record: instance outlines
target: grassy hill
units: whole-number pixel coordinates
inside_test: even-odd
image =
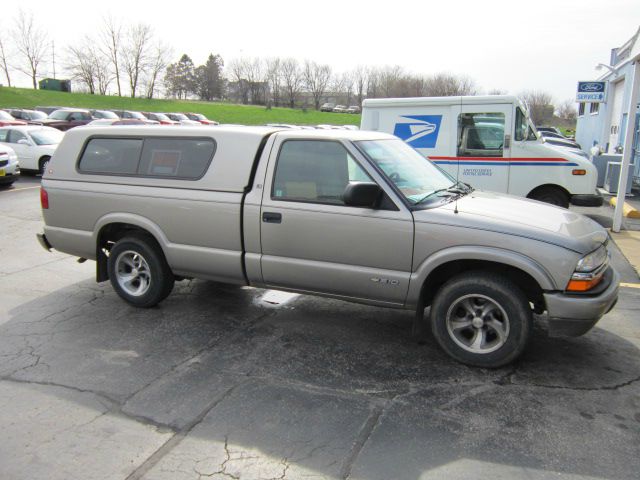
[[[360,115],[318,112],[314,110],[303,111],[298,109],[278,108],[266,109],[266,107],[194,101],[165,100],[93,95],[78,93],[69,93],[17,88],[0,87],[0,108],[14,107],[19,108],[33,108],[37,106],[55,106],[106,109],[123,109],[139,111],[178,112],[197,112],[221,123],[227,123],[251,125],[260,125],[268,123],[282,123],[306,125],[324,124],[345,125],[360,125]]]

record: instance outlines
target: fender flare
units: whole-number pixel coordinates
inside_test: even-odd
[[[433,254],[420,263],[411,276],[409,289],[407,297],[407,305],[412,306],[417,305],[423,285],[428,277],[437,267],[453,261],[468,260],[479,260],[507,265],[518,269],[530,275],[544,291],[557,289],[552,276],[543,266],[533,259],[517,252],[493,247],[468,245],[452,247],[441,250]]]

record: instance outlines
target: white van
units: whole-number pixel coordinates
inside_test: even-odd
[[[590,161],[563,148],[547,144],[537,132],[528,115],[528,111],[516,96],[494,96],[440,97],[381,99],[364,100],[361,129],[393,133],[457,179],[479,189],[518,195],[565,207],[571,203],[584,206],[600,206],[603,198],[596,191],[597,172]]]

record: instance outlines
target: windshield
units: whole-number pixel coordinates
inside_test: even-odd
[[[171,117],[172,118],[175,120],[189,120],[184,114],[178,113],[174,113],[170,114]]]
[[[5,120],[12,120],[15,118],[8,113],[4,111],[0,110],[0,119]]]
[[[58,120],[64,120],[68,117],[69,113],[68,111],[64,110],[57,110],[53,112],[49,115],[50,120],[51,119]]]
[[[422,156],[415,150],[400,140],[389,139],[387,140],[372,140],[356,142],[373,163],[378,166],[411,204],[418,204],[427,196],[441,190],[451,187],[454,181],[450,176]]]
[[[65,133],[55,129],[42,129],[40,130],[33,130],[29,131],[30,136],[37,145],[56,145],[60,143]]]
[[[96,118],[109,119],[119,119],[119,117],[114,113],[110,111],[97,111],[95,112],[95,116]]]
[[[47,116],[44,112],[36,111],[31,111],[33,112],[29,112],[29,118],[32,120],[41,120],[47,118]]]
[[[152,116],[156,117],[153,119],[160,121],[171,121],[169,117],[168,116],[162,113],[153,113]]]
[[[189,115],[189,118],[193,120],[207,120],[207,119],[204,115],[200,114],[193,114]]]

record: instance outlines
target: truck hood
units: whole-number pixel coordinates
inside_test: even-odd
[[[444,223],[474,229],[478,229],[519,236],[557,245],[584,255],[594,250],[607,241],[608,237],[607,231],[597,223],[586,216],[558,207],[536,201],[510,195],[490,192],[475,191],[457,200],[457,214],[455,201],[433,209],[414,211],[415,221]]]

